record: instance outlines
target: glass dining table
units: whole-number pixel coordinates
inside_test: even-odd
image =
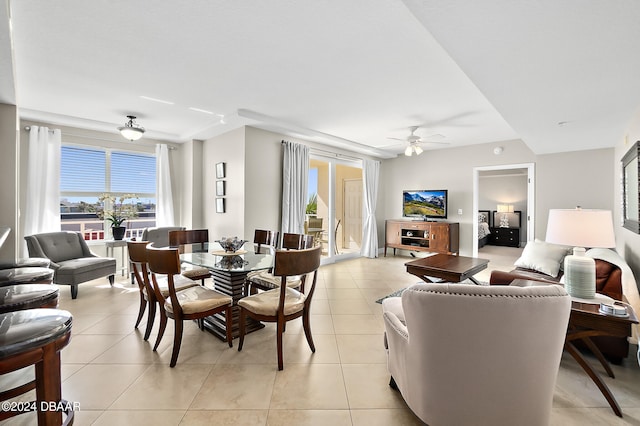
[[[245,279],[249,272],[269,269],[273,266],[274,258],[271,254],[258,254],[242,250],[231,254],[220,251],[181,254],[180,258],[182,262],[209,269],[212,275],[215,289],[220,292],[233,298],[232,319],[232,335],[235,339],[239,334],[239,307],[236,302],[244,296],[244,285]],[[205,328],[222,340],[226,341],[226,319],[224,313],[205,318],[204,323]],[[247,317],[246,332],[249,333],[265,326],[259,322]]]

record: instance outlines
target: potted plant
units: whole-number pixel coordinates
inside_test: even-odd
[[[98,199],[95,209],[97,215],[100,219],[108,221],[111,225],[112,233],[114,240],[122,240],[125,234],[126,227],[121,225],[127,220],[138,216],[138,204],[131,201],[139,198],[134,194],[125,194],[119,197],[116,197],[110,194],[102,194]]]

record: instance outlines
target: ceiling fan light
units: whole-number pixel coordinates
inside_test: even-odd
[[[131,141],[135,141],[141,138],[145,131],[145,129],[141,126],[135,122],[136,117],[131,115],[126,117],[129,118],[129,121],[125,123],[125,125],[118,128],[122,136]]]
[[[408,146],[407,147],[404,152],[405,156],[411,156],[412,154],[412,146],[410,145]]]
[[[415,145],[417,146],[414,146],[414,150],[416,154],[416,155],[420,155],[423,151],[423,149],[419,146]]]

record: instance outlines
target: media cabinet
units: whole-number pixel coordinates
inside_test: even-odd
[[[423,251],[459,255],[459,223],[428,221],[385,220],[385,240],[384,257],[389,247],[394,249],[394,256],[397,248],[412,251]]]

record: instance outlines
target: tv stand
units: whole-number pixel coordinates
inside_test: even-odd
[[[394,249],[394,256],[397,248],[412,251],[422,251],[459,255],[459,223],[429,221],[385,220],[385,241],[384,256],[386,256],[388,246]]]

